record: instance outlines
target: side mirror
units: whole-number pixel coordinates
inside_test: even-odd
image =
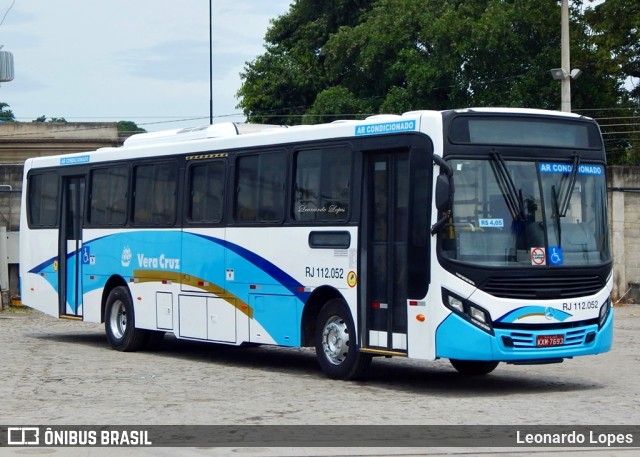
[[[440,219],[432,226],[431,231],[432,236],[436,234],[447,222],[451,215],[451,207],[454,193],[453,180],[453,171],[446,161],[441,156],[433,155],[433,161],[441,168],[441,173],[436,178],[435,201],[436,208],[442,215]]]
[[[450,209],[451,201],[451,186],[450,177],[442,174],[436,177],[435,200],[435,205],[439,212],[444,212]]]

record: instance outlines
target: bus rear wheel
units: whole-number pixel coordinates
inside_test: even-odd
[[[130,352],[138,350],[144,345],[147,340],[147,331],[135,328],[135,318],[132,300],[127,288],[122,285],[113,289],[108,296],[105,309],[105,330],[109,343],[113,349],[125,352]]]
[[[371,362],[371,355],[362,353],[358,350],[355,335],[355,327],[346,303],[341,299],[334,299],[327,302],[320,311],[317,321],[315,339],[316,356],[321,367],[327,376],[333,379],[357,379],[363,376]]]
[[[451,365],[460,373],[466,375],[485,375],[491,372],[499,365],[499,361],[472,361],[466,360],[450,359]]]

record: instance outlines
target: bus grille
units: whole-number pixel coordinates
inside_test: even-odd
[[[507,334],[512,342],[512,347],[517,348],[536,348],[536,336],[532,333],[520,331],[512,331]],[[561,346],[575,346],[583,344],[587,333],[587,329],[576,329],[574,330],[570,330],[564,333],[564,344]]]
[[[587,276],[571,277],[555,276],[513,277],[501,276],[491,278],[479,288],[489,294],[500,298],[523,299],[561,299],[592,295],[603,289],[605,285],[603,280],[598,276]]]

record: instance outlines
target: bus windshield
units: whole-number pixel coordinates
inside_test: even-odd
[[[610,260],[606,210],[607,199],[604,166],[580,162],[578,155],[571,161],[506,161],[496,154],[492,157],[480,159],[456,159],[448,161],[452,168],[455,191],[449,223],[444,225],[440,233],[441,254],[448,259],[477,265],[514,267],[602,265]]]

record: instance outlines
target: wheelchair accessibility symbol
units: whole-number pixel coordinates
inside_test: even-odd
[[[85,264],[89,264],[90,260],[90,252],[89,247],[83,247],[82,252],[82,263]]]
[[[82,264],[87,265],[95,265],[95,256],[90,254],[90,247],[88,246],[83,246],[81,252],[81,260]]]
[[[549,249],[548,257],[548,261],[550,265],[562,265],[563,263],[563,253],[562,248],[561,248],[557,246],[550,246]]]

